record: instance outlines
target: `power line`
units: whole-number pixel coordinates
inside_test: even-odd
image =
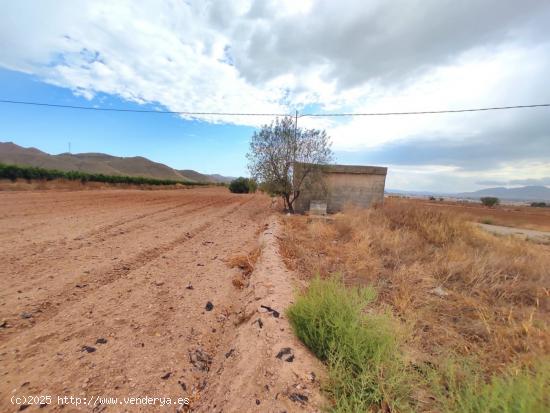
[[[94,107],[70,105],[52,104],[48,103],[25,101],[4,100],[0,100],[0,103],[26,105],[59,108],[84,110],[99,111],[122,112],[141,113],[164,114],[197,115],[195,116],[205,115],[228,116],[286,116],[289,114],[275,113],[244,113],[222,112],[201,112],[179,111],[154,110],[148,109],[128,109],[116,108]]]
[[[445,110],[416,111],[406,112],[383,112],[361,113],[338,113],[304,114],[300,116],[315,117],[335,117],[358,116],[378,116],[401,115],[416,115],[433,114],[456,113],[470,112],[487,111],[499,110],[516,109],[528,108],[545,107],[550,107],[550,104],[534,104],[530,105],[503,106],[497,107],[473,108],[467,109]]]
[[[284,113],[248,113],[226,112],[202,112],[180,111],[155,110],[147,109],[132,109],[112,108],[54,104],[39,102],[8,100],[0,100],[0,103],[25,105],[69,109],[115,112],[144,113],[159,114],[171,114],[195,116],[206,116],[210,115],[217,116],[291,116],[290,114]],[[360,113],[305,113],[298,116],[300,117],[340,117],[363,116],[380,116],[403,115],[420,115],[433,114],[456,113],[518,109],[544,107],[550,107],[550,102],[543,104],[539,104],[474,108],[443,110],[416,111],[400,112],[382,112]]]

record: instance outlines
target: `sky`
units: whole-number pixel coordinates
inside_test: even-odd
[[[350,113],[437,110],[550,103],[550,2],[535,0],[406,0],[308,1],[274,0],[252,1],[167,0],[141,1],[20,0],[0,4],[0,99],[45,102],[54,104],[180,111],[257,113]],[[321,118],[300,118],[299,126],[327,129],[338,163],[388,166],[387,188],[445,192],[462,192],[492,186],[550,185],[550,107],[501,111],[410,116]],[[246,155],[251,134],[274,117],[220,116],[196,117],[174,115],[98,112],[0,104],[0,139],[54,153],[71,152],[102,152],[120,156],[144,156],[173,167],[234,176],[247,174]]]

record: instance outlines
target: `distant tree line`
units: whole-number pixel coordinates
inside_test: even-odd
[[[531,205],[531,207],[550,207],[550,203],[542,202],[533,202],[529,205]]]
[[[90,182],[119,183],[123,184],[146,185],[173,185],[177,184],[190,185],[205,185],[207,184],[196,182],[171,180],[129,176],[109,175],[82,172],[80,171],[63,171],[36,167],[12,165],[0,164],[0,179],[9,179],[15,182],[17,179],[34,180],[45,180],[64,179],[73,181]]]

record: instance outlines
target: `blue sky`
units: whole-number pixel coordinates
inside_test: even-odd
[[[139,8],[130,0],[72,0],[67,2],[20,0],[0,5],[0,98],[54,103],[129,108],[162,108],[174,111],[269,113],[318,112],[399,112],[550,103],[548,76],[550,67],[550,3],[537,0],[467,0],[459,2],[452,0],[344,0],[337,2],[318,0],[232,0],[142,0]],[[406,117],[300,118],[300,126],[325,129],[331,138],[338,163],[383,165],[389,167],[387,186],[394,189],[460,192],[496,185],[515,186],[522,182],[545,184],[550,181],[550,108]],[[66,152],[70,140],[73,152],[97,151],[122,156],[141,155],[173,167],[230,175],[245,175],[247,143],[255,128],[272,120],[249,117],[213,117],[199,121],[169,115],[121,114],[0,105],[0,139],[54,153]]]
[[[69,141],[73,152],[101,152],[119,156],[144,156],[152,160],[164,163],[176,169],[193,169],[206,173],[219,173],[231,176],[246,174],[246,155],[249,139],[255,128],[244,126],[228,125],[186,120],[174,115],[101,112],[4,104],[0,103],[0,140],[13,142],[24,147],[31,146],[52,154],[67,152]],[[43,102],[67,105],[94,106],[124,108],[155,109],[155,105],[139,105],[108,94],[100,94],[90,100],[74,95],[71,90],[47,84],[31,75],[0,69],[0,84],[1,98]]]
[[[246,158],[250,136],[255,132],[255,127],[183,119],[178,115],[127,113],[75,110],[0,103],[0,140],[13,142],[23,147],[34,147],[51,154],[56,154],[69,151],[69,141],[72,153],[100,152],[123,157],[144,156],[154,161],[164,163],[176,169],[192,169],[205,173],[218,173],[229,176],[247,175]],[[31,101],[65,105],[129,109],[158,109],[159,105],[134,103],[102,92],[90,99],[76,95],[69,89],[51,85],[43,82],[35,76],[0,68],[0,82],[1,98],[7,100]],[[375,151],[348,151],[336,150],[335,154],[337,162],[350,164],[383,163],[384,159]],[[301,111],[316,113],[320,111],[319,105],[307,105]],[[262,121],[271,122],[271,117],[261,117]]]

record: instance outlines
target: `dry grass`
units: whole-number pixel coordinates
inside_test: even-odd
[[[550,231],[550,208],[534,208],[529,206],[517,205],[509,205],[503,204],[492,208],[486,207],[481,204],[472,202],[432,201],[424,199],[401,199],[398,201],[413,204],[420,208],[429,208],[437,210],[448,211],[455,214],[463,214],[473,221],[479,222],[490,221],[490,224],[529,229],[544,231]]]
[[[374,286],[379,293],[376,305],[391,310],[409,332],[406,344],[407,357],[413,365],[419,363],[440,364],[451,355],[465,356],[476,360],[486,374],[499,373],[512,365],[530,366],[550,351],[549,317],[550,263],[550,247],[514,239],[498,237],[482,232],[461,216],[397,200],[389,200],[383,207],[369,210],[350,210],[331,221],[313,220],[299,216],[289,217],[285,220],[286,234],[281,243],[281,252],[289,265],[305,276],[341,274],[347,284]]]
[[[258,246],[252,250],[252,251],[245,255],[239,255],[231,257],[227,262],[227,265],[231,268],[237,268],[241,271],[239,275],[235,276],[232,280],[232,284],[237,288],[241,289],[248,285],[250,275],[251,275],[254,270],[256,262],[260,256],[261,250]]]

